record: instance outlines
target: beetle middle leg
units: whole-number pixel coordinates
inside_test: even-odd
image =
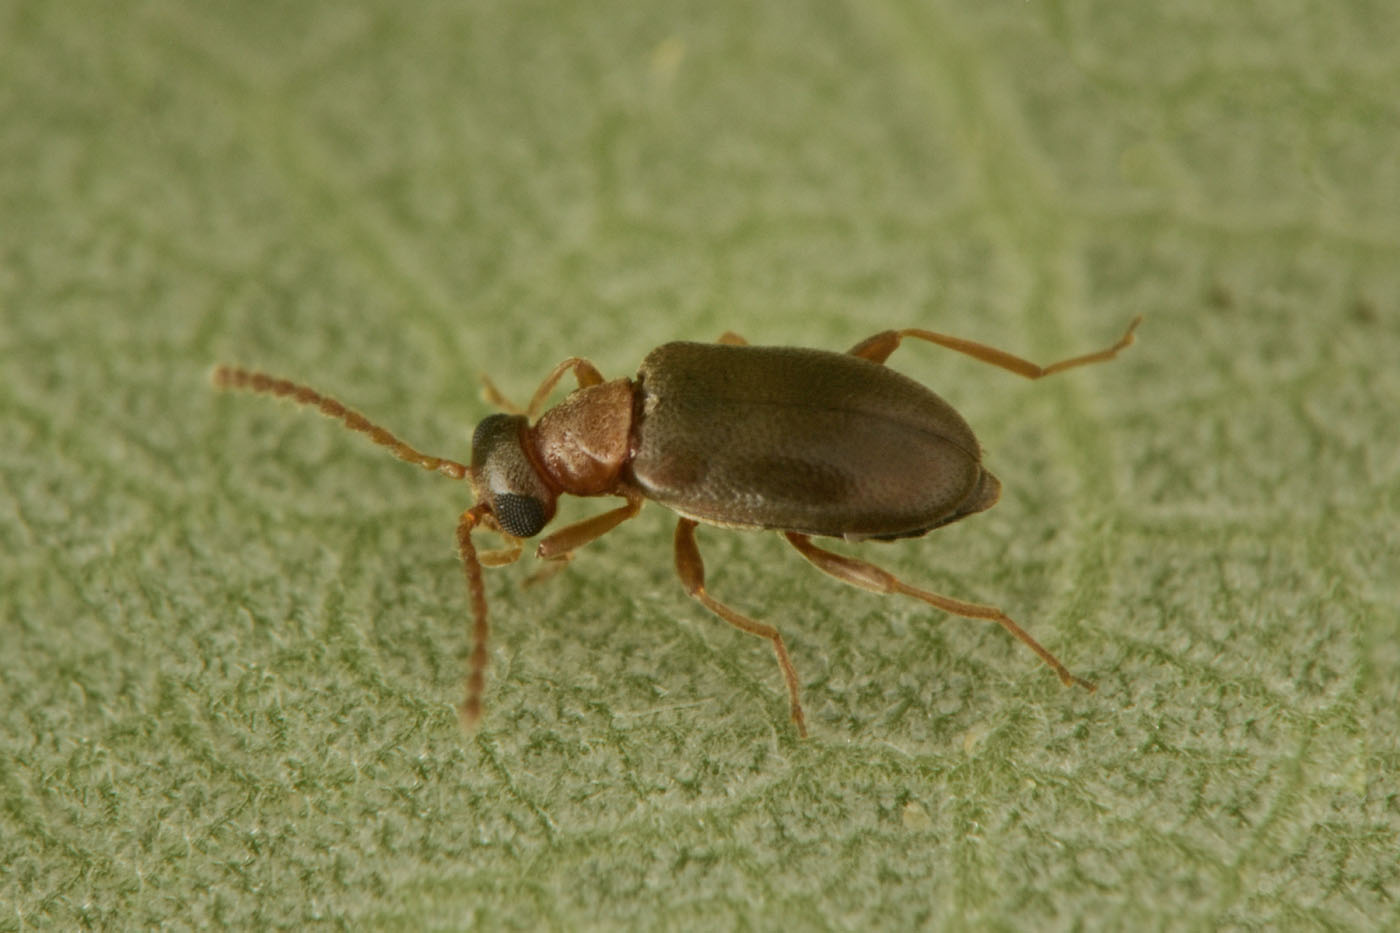
[[[677,524],[675,536],[675,563],[678,574],[688,593],[708,609],[732,625],[744,631],[771,641],[790,694],[791,719],[804,739],[807,735],[804,715],[800,700],[799,682],[781,636],[777,629],[744,616],[710,596],[704,586],[704,565],[695,540],[696,521],[682,517]]]
[[[1104,349],[1042,366],[1010,353],[981,343],[917,328],[885,331],[874,335],[859,343],[848,353],[883,364],[906,337],[921,339],[970,356],[981,361],[995,365],[1032,380],[1037,379],[1072,368],[1110,360],[1119,352],[1134,342],[1134,332],[1143,317],[1139,315],[1133,319],[1126,331],[1115,344]]]
[[[878,593],[898,593],[914,597],[946,612],[966,618],[994,621],[1025,644],[1055,671],[1065,686],[1077,685],[1091,692],[1096,691],[1096,685],[1074,675],[1052,654],[1002,611],[994,607],[966,602],[937,594],[906,584],[888,572],[868,562],[838,554],[813,544],[809,536],[793,532],[785,532],[785,537],[802,555],[820,570],[845,582]]]

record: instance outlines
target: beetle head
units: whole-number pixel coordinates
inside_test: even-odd
[[[482,420],[475,429],[472,440],[471,479],[478,496],[485,501],[501,530],[514,537],[528,538],[538,534],[553,517],[556,509],[557,494],[545,481],[526,448],[528,421],[523,415],[494,414]]]

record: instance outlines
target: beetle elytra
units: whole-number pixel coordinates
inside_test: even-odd
[[[725,622],[771,642],[789,692],[791,719],[802,736],[807,734],[798,678],[778,629],[744,615],[709,594],[695,534],[697,524],[779,531],[806,560],[838,580],[879,593],[903,593],[953,615],[996,622],[1050,665],[1066,686],[1096,687],[1075,675],[1000,609],[943,596],[909,585],[874,564],[819,547],[812,537],[886,540],[918,536],[993,506],[1000,496],[1000,482],[982,466],[980,446],[964,419],[934,392],[884,365],[905,337],[928,341],[1032,379],[1110,359],[1133,342],[1139,316],[1113,345],[1043,367],[981,343],[920,329],[887,330],[860,342],[845,354],[800,348],[751,346],[730,332],[713,344],[670,342],[647,354],[636,377],[606,380],[588,360],[571,356],[550,371],[524,410],[511,404],[486,380],[485,396],[506,411],[480,421],[473,435],[470,464],[424,454],[341,403],[306,386],[247,369],[219,365],[211,376],[216,386],[284,397],[315,408],[413,464],[471,483],[476,500],[457,521],[457,543],[473,607],[473,646],[461,716],[468,729],[480,720],[487,662],[488,617],[482,567],[512,563],[553,518],[559,495],[621,497],[625,504],[558,530],[539,541],[535,554],[558,568],[580,548],[637,514],[645,500],[653,500],[679,514],[674,540],[675,568],[687,592]],[[552,409],[544,406],[559,381],[571,373],[578,387]],[[483,528],[501,535],[503,547],[478,552],[472,535]]]

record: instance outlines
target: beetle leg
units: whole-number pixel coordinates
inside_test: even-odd
[[[857,344],[848,353],[882,364],[906,337],[922,339],[1000,367],[1029,379],[1037,379],[1075,367],[1106,361],[1134,342],[1134,332],[1143,317],[1139,315],[1133,319],[1126,331],[1115,344],[1102,350],[1062,360],[1046,366],[1041,366],[1002,350],[976,342],[917,328],[881,332]]]
[[[539,414],[553,389],[566,372],[572,370],[579,388],[600,384],[605,381],[592,362],[580,357],[570,357],[557,365],[543,381],[532,397],[526,412],[531,422]]]
[[[488,375],[482,374],[480,378],[482,383],[482,396],[487,403],[509,414],[516,415],[523,415],[526,411],[507,398],[500,392]]]
[[[714,599],[706,591],[704,585],[704,565],[695,540],[696,520],[680,518],[675,535],[675,564],[677,572],[688,593],[712,612],[739,629],[771,641],[790,694],[791,717],[801,737],[807,737],[804,715],[800,700],[799,682],[780,633],[773,627],[748,618]]]
[[[564,374],[572,368],[580,388],[598,384],[605,380],[592,363],[583,358],[571,357],[557,365],[543,381],[533,396],[528,409],[522,408],[503,395],[486,373],[481,375],[483,398],[490,404],[509,414],[518,415],[524,414],[533,420],[542,408],[547,398]]]
[[[558,557],[544,562],[538,568],[524,579],[521,584],[522,588],[532,587],[545,582],[554,577],[568,565],[573,559],[573,552],[566,552]]]
[[[878,593],[899,593],[916,598],[946,612],[966,618],[995,621],[1032,650],[1055,671],[1066,686],[1078,685],[1092,692],[1096,690],[1095,684],[1074,675],[1056,658],[1015,622],[997,608],[954,599],[908,585],[886,571],[870,563],[826,550],[813,544],[808,536],[793,532],[785,532],[785,537],[800,553],[820,570],[847,583]]]
[[[641,495],[631,491],[622,493],[627,500],[625,505],[567,526],[541,540],[536,551],[537,558],[553,561],[567,561],[574,550],[602,536],[638,513],[644,500]]]
[[[478,552],[478,557],[482,565],[488,567],[506,566],[515,562],[520,558],[523,548],[523,544],[521,539],[510,538],[504,547]]]
[[[731,331],[726,331],[715,341],[721,345],[744,346],[749,345],[749,342],[741,336]]]
[[[482,565],[488,567],[496,567],[508,565],[517,561],[522,553],[524,540],[503,531],[495,517],[491,512],[484,510],[475,519],[475,527],[488,529],[500,536],[503,542],[503,546],[489,550],[477,551],[477,557]]]

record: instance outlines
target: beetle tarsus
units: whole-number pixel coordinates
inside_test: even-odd
[[[495,385],[488,375],[483,373],[480,377],[482,385],[482,398],[489,404],[508,414],[515,415],[524,415],[526,411],[506,397]]]

